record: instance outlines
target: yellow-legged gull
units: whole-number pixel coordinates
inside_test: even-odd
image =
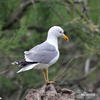
[[[17,64],[22,66],[22,67],[17,73],[23,72],[34,68],[37,69],[41,69],[42,71],[42,73],[47,84],[49,83],[53,83],[49,81],[48,78],[48,67],[55,63],[58,59],[59,57],[58,42],[58,37],[62,37],[66,40],[68,40],[68,37],[64,34],[64,30],[60,27],[58,26],[54,26],[49,29],[46,41],[34,47],[28,51],[25,51],[24,54],[25,57],[24,60],[16,61],[11,64]],[[46,73],[42,70],[46,69]]]

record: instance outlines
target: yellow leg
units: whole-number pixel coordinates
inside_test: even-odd
[[[48,67],[46,70],[46,77],[47,81],[49,81],[48,76]]]
[[[41,72],[42,70],[42,74],[47,85],[48,84],[55,84],[55,82],[53,81],[49,81],[48,76],[48,67],[46,70],[46,74],[42,68]]]
[[[55,82],[53,81],[49,81],[48,74],[48,67],[46,70],[46,80],[47,78],[46,84],[55,84]]]
[[[45,71],[44,73],[43,68],[41,71],[45,81],[47,84],[47,78],[46,80]]]

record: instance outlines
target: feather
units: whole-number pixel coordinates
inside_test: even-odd
[[[20,69],[17,73],[23,72],[31,69],[35,67],[38,63],[36,64],[31,64],[24,67]]]

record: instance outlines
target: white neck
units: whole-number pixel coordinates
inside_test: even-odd
[[[51,44],[56,47],[57,51],[58,49],[58,38],[54,35],[50,35],[48,34],[46,42],[50,43]]]

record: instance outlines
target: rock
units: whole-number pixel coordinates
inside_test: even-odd
[[[52,84],[48,84],[50,85],[45,85],[41,88],[37,89],[33,89],[29,90],[27,96],[26,94],[25,100],[75,100],[75,93],[71,90],[64,88],[62,89],[59,87],[54,88],[56,87]]]

